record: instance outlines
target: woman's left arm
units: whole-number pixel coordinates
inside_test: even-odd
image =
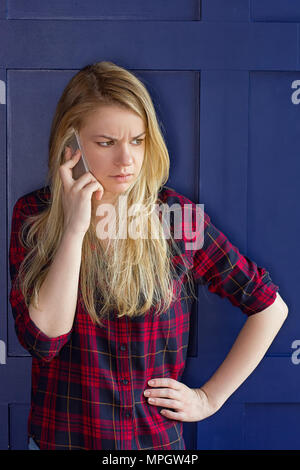
[[[288,308],[277,291],[276,298],[272,304],[263,310],[248,317],[225,359],[212,376],[201,388],[191,388],[183,383],[171,378],[156,378],[148,383],[151,387],[144,391],[150,405],[163,407],[161,412],[166,418],[183,421],[199,421],[205,419],[219,410],[225,402],[253,371],[262,359],[286,318],[288,313]]]
[[[197,393],[201,390],[205,392],[209,401],[215,409],[219,409],[223,404],[245,380],[253,371],[262,359],[278,332],[287,317],[288,311],[288,307],[277,291],[275,301],[270,306],[263,310],[248,317],[244,325],[238,335],[230,351],[223,362],[209,380],[199,389],[194,389]]]
[[[260,266],[247,256],[242,254],[238,248],[232,244],[225,234],[213,224],[206,211],[201,215],[204,220],[204,232],[195,230],[203,244],[193,252],[193,263],[191,269],[192,276],[196,284],[207,285],[209,291],[229,300],[234,307],[239,307],[248,317],[226,358],[206,383],[199,388],[191,388],[173,378],[163,377],[151,377],[155,381],[148,383],[149,387],[144,393],[150,405],[164,407],[160,412],[167,418],[182,421],[198,421],[206,418],[216,412],[253,371],[262,359],[285,320],[289,309],[278,293],[279,287],[272,280],[266,268]],[[193,205],[193,214],[198,213],[195,204],[189,200],[186,200]],[[196,223],[187,225],[194,230]]]

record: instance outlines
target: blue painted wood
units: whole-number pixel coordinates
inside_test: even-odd
[[[250,0],[251,4],[251,10],[250,12],[252,21],[256,21],[271,22],[273,21],[278,22],[294,22],[296,23],[300,21],[300,3],[296,1],[292,0]]]
[[[0,450],[8,450],[9,448],[9,427],[8,408],[8,404],[6,403],[0,403]]]
[[[6,245],[7,234],[6,211],[5,209],[6,205],[6,71],[4,68],[0,68],[0,224],[1,228],[0,243],[1,260],[0,267],[0,285],[4,290],[5,293],[7,288],[6,283],[7,278],[6,259],[6,252],[7,254]],[[0,317],[0,340],[7,344],[7,316],[3,314]],[[6,295],[1,296],[2,302],[2,312],[5,312]],[[7,358],[0,358],[0,368],[2,367],[1,362]]]
[[[252,70],[299,70],[297,36],[297,25],[285,23],[230,23],[191,21],[114,21],[62,20],[58,21],[16,20],[0,20],[1,37],[5,39],[0,50],[0,63],[9,68],[40,68],[42,57],[43,68],[76,69],[96,60],[111,60],[131,69],[174,70],[227,69]],[[15,54],[8,54],[12,49]],[[18,43],[18,49],[13,47]]]
[[[222,0],[202,0],[201,5],[201,20],[205,21],[222,22],[249,22],[249,0],[226,0],[225,2]]]
[[[18,357],[20,356],[13,357],[7,356],[5,365],[1,364],[0,367],[0,381],[1,385],[0,390],[0,402],[7,403],[25,401],[30,401],[31,370],[32,364],[32,357]]]
[[[228,400],[226,403],[265,402],[293,402],[297,403],[299,400],[299,383],[298,379],[299,369],[299,365],[292,364],[291,355],[292,349],[290,354],[283,355],[283,353],[272,356],[267,354],[253,372]],[[185,371],[186,377],[188,377],[191,385],[196,387],[198,383],[205,383],[222,362],[229,351],[220,349],[207,353],[199,353],[198,358],[189,358]],[[235,335],[233,331],[231,340]],[[197,369],[197,375],[194,374]],[[278,438],[280,442],[280,436]]]
[[[300,75],[294,72],[251,72],[249,84],[249,141],[248,150],[249,154],[248,163],[248,208],[247,212],[248,220],[248,252],[250,257],[257,256],[259,262],[273,273],[273,280],[279,284],[287,303],[291,304],[296,301],[294,293],[298,290],[299,278],[290,264],[292,259],[295,267],[300,265],[300,254],[298,249],[300,224],[299,218],[292,215],[298,213],[298,199],[299,177],[298,173],[300,137],[299,132],[299,105],[292,103],[293,90],[292,85]],[[288,324],[285,324],[279,336],[274,341],[270,349],[270,353],[289,352],[291,343],[290,331],[297,331],[299,323],[296,316],[291,315]]]
[[[1,3],[0,1],[0,18],[6,18],[6,1],[2,1]]]
[[[205,420],[198,422],[197,445],[197,449],[206,450],[206,449],[213,450],[226,450],[230,449],[239,450],[243,450],[244,438],[244,430],[243,423],[244,405],[240,404],[231,404],[225,403],[218,413],[211,416]]]
[[[10,432],[10,450],[27,450],[28,443],[27,442],[27,424],[30,407],[29,403],[25,404],[19,403],[14,403],[9,405]]]
[[[299,432],[298,432],[300,416],[300,407],[299,403],[262,403],[258,404],[246,404],[244,421],[245,425],[245,440],[248,449],[267,450],[290,450],[299,449]],[[281,436],[280,443],[277,436]]]
[[[188,449],[211,449],[300,448],[296,435],[299,410],[299,365],[292,363],[292,341],[300,339],[296,297],[299,287],[298,256],[298,173],[300,81],[299,72],[299,3],[286,0],[227,0],[144,2],[99,2],[95,1],[79,2],[45,2],[8,0],[0,5],[0,78],[6,85],[5,103],[0,104],[0,217],[4,229],[0,242],[2,260],[7,256],[12,207],[18,197],[43,185],[46,176],[49,129],[56,103],[66,83],[85,64],[102,60],[110,60],[133,71],[146,85],[152,97],[170,154],[171,166],[168,184],[195,201],[204,204],[213,221],[242,252],[270,271],[272,279],[280,286],[280,293],[290,307],[289,316],[261,363],[215,415],[197,423],[184,423],[184,436]],[[238,308],[199,285],[198,300],[193,307],[187,365],[181,380],[191,387],[200,387],[223,361],[246,318]],[[0,316],[0,340],[7,342],[7,363],[0,366],[0,411],[0,448],[27,449],[27,418],[30,400],[31,359],[16,338],[9,302],[6,313]],[[5,298],[11,283],[4,262],[0,270],[1,299]],[[24,159],[28,170],[24,178]]]
[[[7,0],[8,4],[7,9],[7,14],[9,19],[68,19],[72,20],[77,19],[103,20],[106,19],[117,21],[128,19],[141,20],[176,21],[180,20],[191,21],[199,19],[200,0],[150,0],[129,0],[125,2],[122,0],[103,0],[99,1],[91,0],[86,0],[83,2],[76,2],[73,0],[53,0],[50,2],[42,2],[39,0],[26,0],[25,4],[23,0]]]

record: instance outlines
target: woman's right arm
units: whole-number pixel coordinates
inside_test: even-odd
[[[83,238],[90,225],[91,215],[91,198],[95,191],[99,201],[102,197],[105,189],[89,171],[75,181],[72,176],[72,169],[79,160],[81,153],[79,149],[72,157],[70,148],[66,147],[65,160],[59,169],[63,187],[62,200],[64,215],[64,229],[60,245],[53,259],[47,275],[39,290],[38,299],[38,310],[30,304],[29,309],[30,318],[42,332],[51,338],[66,334],[72,329],[77,303],[79,275],[80,271]]]
[[[71,329],[73,324],[77,302],[79,276],[80,270],[83,235],[79,234],[75,234],[68,230],[66,230],[63,235],[58,249],[49,269],[48,273],[40,289],[38,296],[38,309],[34,308],[32,304],[29,305],[29,314],[31,319],[42,332],[49,337],[53,338],[68,333]]]

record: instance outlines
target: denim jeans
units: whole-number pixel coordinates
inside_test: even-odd
[[[30,437],[29,440],[28,446],[28,450],[40,450],[40,449],[32,437]]]

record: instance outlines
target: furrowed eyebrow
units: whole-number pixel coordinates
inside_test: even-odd
[[[115,138],[110,136],[104,135],[94,135],[93,138],[98,137],[103,137],[109,139],[118,141],[116,140],[119,140]],[[145,134],[146,134],[146,131],[143,132],[137,136],[135,137],[132,138],[135,139],[136,139],[140,137]]]

